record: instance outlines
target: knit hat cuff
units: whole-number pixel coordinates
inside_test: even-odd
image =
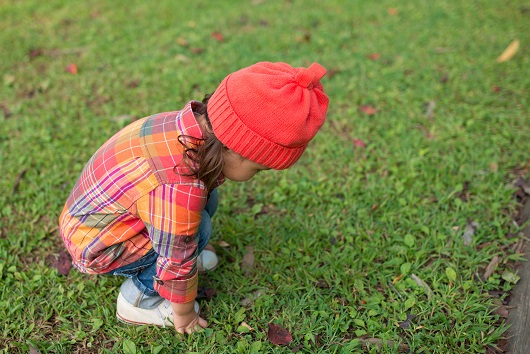
[[[246,126],[239,118],[233,110],[228,97],[226,86],[228,78],[225,78],[214,94],[210,99],[208,103],[208,115],[216,137],[227,147],[245,158],[273,169],[280,170],[285,169],[291,166],[301,157],[308,144],[297,147],[288,147],[277,144],[257,134]]]

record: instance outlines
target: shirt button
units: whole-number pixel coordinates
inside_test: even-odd
[[[162,285],[165,283],[159,278],[155,276],[154,275],[154,279],[157,284]]]
[[[192,239],[190,236],[186,236],[184,239],[185,244],[186,243],[189,243]]]

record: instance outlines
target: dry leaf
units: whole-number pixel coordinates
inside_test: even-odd
[[[402,322],[399,323],[399,327],[404,329],[408,329],[410,328],[412,319],[416,318],[415,317],[414,315],[407,313],[406,316],[406,320]]]
[[[353,142],[355,146],[363,148],[367,148],[365,147],[367,146],[365,142],[359,139],[354,139]]]
[[[421,279],[421,278],[414,274],[411,274],[410,276],[413,281],[419,286],[424,288],[428,298],[429,300],[433,294],[432,290],[426,282]]]
[[[211,36],[216,40],[220,42],[223,42],[224,41],[224,37],[223,34],[217,31],[213,32],[212,32]]]
[[[287,345],[292,341],[292,337],[291,333],[284,328],[278,325],[271,323],[269,323],[267,336],[269,340],[270,341],[274,344],[279,345]]]
[[[379,59],[380,57],[380,53],[373,53],[368,56],[369,59],[374,61]]]
[[[509,311],[508,310],[505,306],[502,305],[493,311],[493,314],[496,314],[500,316],[501,317],[508,318]]]
[[[76,74],[78,73],[78,69],[76,64],[72,63],[65,68],[65,71],[71,74]]]
[[[216,244],[219,244],[217,245],[223,248],[227,248],[230,247],[230,243],[229,245],[226,241],[221,240],[223,241],[220,241]]]
[[[473,237],[475,233],[479,226],[478,223],[475,222],[471,220],[469,220],[467,224],[463,234],[462,237],[465,245],[471,245],[473,241]]]
[[[240,325],[247,328],[251,331],[252,331],[255,329],[253,328],[245,322],[243,321]]]
[[[182,37],[178,37],[180,38],[176,38],[178,39],[176,40],[179,45],[183,47],[187,47],[189,46],[189,42],[184,38]]]
[[[387,10],[388,14],[394,16],[398,14],[398,10],[395,8],[388,8]]]
[[[202,54],[200,53],[204,52],[204,48],[198,47],[193,47],[195,48],[191,48],[190,51],[194,54]]]
[[[373,115],[377,113],[377,109],[374,107],[370,105],[364,105],[359,107],[359,111],[367,115]]]
[[[520,43],[518,39],[512,41],[499,57],[498,57],[496,61],[500,63],[500,62],[504,62],[509,60],[518,52]]]
[[[249,275],[251,274],[254,267],[254,263],[255,259],[254,254],[254,250],[252,246],[247,246],[246,249],[246,253],[243,258],[241,266],[243,271],[245,275]]]
[[[494,256],[486,268],[486,269],[482,277],[482,280],[485,281],[493,274],[496,266],[500,261],[501,260],[499,256],[495,255],[497,256]]]
[[[58,256],[55,254],[49,255],[47,258],[48,262],[50,262],[52,267],[57,269],[59,274],[62,275],[68,275],[72,267],[72,260],[70,254],[66,251],[61,251]]]

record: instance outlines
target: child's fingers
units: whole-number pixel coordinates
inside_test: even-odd
[[[206,328],[208,326],[208,322],[202,318],[200,317],[199,316],[198,322],[199,326],[203,328]]]

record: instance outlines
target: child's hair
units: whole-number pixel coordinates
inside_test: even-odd
[[[212,191],[218,179],[222,172],[224,164],[223,159],[223,150],[224,146],[217,138],[213,132],[207,110],[207,104],[212,94],[206,94],[202,102],[197,104],[194,109],[194,112],[204,116],[208,126],[203,133],[204,139],[199,139],[183,135],[179,136],[179,141],[184,147],[184,156],[183,161],[191,172],[186,176],[191,176],[199,179],[205,184],[208,191]]]

